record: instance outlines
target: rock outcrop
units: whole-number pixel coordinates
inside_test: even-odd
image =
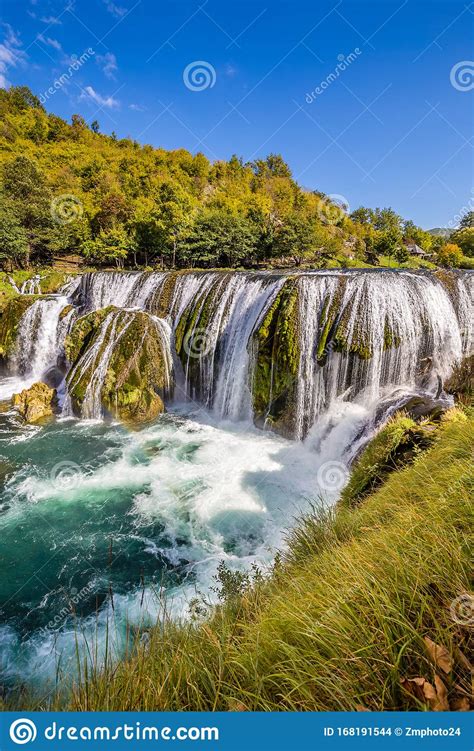
[[[12,400],[12,405],[19,413],[24,420],[29,423],[36,423],[45,419],[50,418],[54,415],[57,407],[57,399],[56,390],[47,386],[45,383],[39,382],[34,384],[29,388],[22,391],[21,393],[13,395]]]
[[[66,354],[73,364],[68,376],[68,387],[73,411],[82,417],[96,418],[107,414],[130,425],[138,425],[149,422],[164,411],[164,398],[172,389],[171,360],[162,323],[145,312],[124,310],[110,307],[81,317],[75,323],[66,341]]]

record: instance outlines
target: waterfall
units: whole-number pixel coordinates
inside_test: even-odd
[[[472,306],[473,273],[463,272],[435,274],[421,271],[332,270],[288,273],[252,272],[96,272],[84,274],[68,292],[79,315],[112,305],[125,311],[144,310],[153,316],[167,347],[170,369],[179,356],[185,397],[209,408],[219,419],[244,420],[252,419],[252,385],[259,354],[253,338],[286,283],[296,284],[298,321],[292,334],[297,339],[299,354],[296,377],[288,395],[294,415],[294,437],[303,439],[314,424],[340,397],[368,406],[390,398],[391,394],[434,391],[438,378],[447,378],[454,364],[473,349]],[[65,303],[64,298],[36,302],[25,315],[21,327],[17,371],[22,373],[29,369],[38,375],[57,360],[67,323],[58,328],[58,313]],[[90,417],[100,416],[100,391],[108,360],[122,333],[115,313],[106,318],[93,348],[69,376],[70,382],[92,368],[85,414]],[[271,363],[269,399],[271,403],[277,366]]]
[[[472,304],[469,297],[468,283],[458,279],[458,313],[444,286],[434,276],[407,272],[391,272],[389,276],[381,273],[356,272],[351,274],[332,276],[317,274],[309,274],[300,278],[301,355],[297,391],[297,437],[303,437],[315,420],[336,398],[349,389],[352,401],[357,397],[367,404],[374,404],[388,389],[403,388],[407,390],[422,386],[428,388],[435,383],[437,374],[444,378],[449,374],[453,364],[470,351],[472,340]],[[339,304],[339,318],[346,317],[347,350],[350,350],[362,330],[366,339],[365,345],[372,355],[366,359],[330,350],[325,366],[319,366],[314,353],[323,305],[330,306],[338,293],[341,297]],[[386,346],[386,337],[388,330],[393,341],[399,342],[398,346]]]
[[[82,417],[89,419],[101,419],[103,411],[101,394],[109,363],[115,347],[125,333],[133,319],[132,315],[112,312],[106,317],[95,340],[70,373],[68,378],[69,386],[72,387],[84,377],[90,371],[90,377],[87,384],[82,407]],[[70,414],[70,402],[65,413]]]
[[[97,334],[91,344],[73,367],[67,378],[68,387],[70,391],[85,378],[86,386],[81,408],[81,416],[86,419],[98,420],[103,416],[104,412],[102,400],[102,394],[107,375],[110,362],[116,348],[134,320],[133,312],[129,310],[112,310],[103,321]],[[171,390],[173,363],[171,348],[171,331],[166,322],[154,316],[150,316],[150,320],[155,327],[161,345],[165,375],[165,390]],[[63,416],[70,416],[74,414],[70,398],[65,403],[63,410]],[[143,342],[137,342],[136,350],[139,351]]]
[[[82,278],[82,282],[79,288],[79,300],[81,307],[81,313],[107,307],[113,305],[120,308],[139,307],[146,302],[146,295],[141,294],[141,290],[144,280],[152,276],[143,272],[97,272],[85,274]],[[160,278],[160,274],[154,274],[152,288],[156,286]],[[147,287],[148,295],[154,290]]]
[[[67,297],[61,295],[41,300],[36,300],[28,309],[21,320],[17,337],[15,354],[11,368],[15,374],[30,383],[46,378],[47,372],[58,365],[58,360],[61,354],[68,320],[62,321],[59,315],[68,303]]]
[[[218,417],[225,417],[233,420],[244,419],[251,420],[252,412],[250,386],[252,375],[252,362],[249,352],[249,339],[284,282],[283,278],[271,283],[265,283],[266,279],[256,278],[248,280],[240,276],[232,279],[228,287],[228,303],[225,299],[221,304],[222,320],[227,309],[227,314],[224,321],[216,335],[222,338],[221,352],[218,365],[218,374],[213,407]]]
[[[14,280],[11,276],[8,277],[10,283],[17,294],[21,294],[30,295],[37,294],[42,295],[40,283],[41,276],[38,274],[31,279],[27,280],[22,283],[21,288],[19,288]]]

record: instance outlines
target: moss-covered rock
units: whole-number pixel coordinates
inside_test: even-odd
[[[164,411],[164,397],[171,392],[170,367],[159,327],[155,320],[147,313],[122,310],[111,307],[80,318],[74,325],[68,337],[68,357],[76,353],[76,359],[68,377],[68,387],[74,411],[79,415],[83,414],[91,388],[96,390],[104,412],[130,425],[148,423]],[[103,370],[97,381],[99,364]]]
[[[332,297],[328,295],[324,301],[320,317],[318,339],[316,351],[316,357],[319,365],[324,365],[330,352],[334,347],[334,337],[342,312],[341,305],[346,283],[345,277],[340,277],[337,290]]]
[[[109,307],[94,311],[77,319],[73,327],[66,337],[64,347],[65,352],[68,362],[72,364],[76,362],[86,349],[109,313],[120,309],[110,306]],[[62,312],[66,315],[65,311],[72,306],[66,306]]]
[[[214,365],[217,365],[219,358],[219,336],[217,340],[216,350],[213,352],[213,344],[209,336],[213,323],[214,316],[218,315],[222,312],[219,305],[227,284],[231,279],[231,275],[223,271],[212,285],[204,287],[191,301],[182,313],[176,326],[174,334],[174,342],[176,353],[180,359],[194,398],[206,400],[209,395],[207,388],[210,383],[202,381],[203,372],[202,360],[212,353]],[[227,311],[224,312],[221,320],[225,320]],[[212,380],[212,376],[208,373],[206,377]],[[220,328],[222,321],[216,324]]]
[[[57,407],[57,399],[56,390],[47,386],[45,383],[39,382],[34,384],[29,388],[22,391],[21,393],[13,395],[12,400],[12,405],[19,413],[24,420],[29,423],[36,423],[45,419],[53,416]]]
[[[22,318],[28,309],[36,300],[41,299],[41,296],[35,295],[19,295],[7,303],[5,307],[0,312],[0,362],[4,364],[8,361],[9,357],[14,353],[18,329]]]
[[[370,337],[370,332],[365,329],[363,316],[358,314],[358,310],[354,316],[353,300],[347,300],[343,302],[347,281],[346,277],[342,276],[338,278],[338,285],[336,291],[326,296],[321,311],[318,338],[316,350],[316,358],[319,365],[324,366],[331,351],[340,352],[366,360],[371,358],[373,354],[373,347]],[[393,346],[399,346],[400,342],[386,321],[384,333],[384,345],[386,349]],[[361,311],[364,307],[364,303],[359,301],[358,306]]]
[[[339,503],[348,506],[353,506],[357,504],[384,482],[387,476],[393,471],[414,460],[420,451],[433,443],[436,436],[436,426],[428,422],[419,424],[404,412],[399,412],[388,421],[363,450],[352,466],[351,475],[348,483],[342,492]]]
[[[294,436],[296,414],[295,399],[300,356],[299,339],[298,287],[296,278],[290,278],[283,286],[253,336],[253,344],[255,355],[255,363],[252,390],[255,423],[259,426],[268,426],[283,435]]]

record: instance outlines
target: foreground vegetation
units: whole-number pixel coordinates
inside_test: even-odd
[[[354,485],[335,512],[313,509],[290,536],[287,555],[277,561],[270,577],[233,573],[221,565],[218,581],[219,606],[209,613],[202,598],[192,604],[192,621],[183,625],[166,618],[133,648],[126,659],[103,670],[88,668],[66,702],[57,696],[52,705],[73,710],[369,710],[445,709],[466,710],[470,707],[473,637],[469,595],[472,533],[472,443],[474,436],[473,410],[450,409],[433,430],[428,450],[416,445],[405,465],[386,473],[394,447],[412,427],[403,414],[389,425],[387,438],[368,448],[372,463],[380,468],[383,480],[361,500]],[[361,467],[367,462],[367,452],[358,460]],[[35,709],[46,706],[45,701],[36,700]],[[19,701],[32,707],[32,699]]]
[[[416,709],[467,708],[471,679],[467,657],[474,646],[472,632],[467,624],[457,623],[452,603],[470,588],[469,530],[472,524],[469,480],[474,421],[456,409],[443,422],[434,445],[410,465],[389,475],[385,483],[355,509],[339,508],[336,513],[315,511],[293,532],[286,561],[278,562],[270,579],[261,581],[259,575],[251,587],[247,579],[222,572],[220,594],[225,601],[208,621],[182,627],[169,621],[149,633],[149,642],[124,662],[101,673],[92,673],[73,691],[72,710],[280,710]]]
[[[347,206],[339,205],[319,191],[304,189],[296,183],[280,154],[247,163],[235,155],[230,160],[211,163],[201,152],[194,155],[183,149],[168,151],[127,138],[103,135],[96,120],[89,126],[80,115],[73,115],[71,124],[44,109],[36,96],[26,86],[0,90],[0,265],[7,270],[47,265],[65,253],[98,265],[168,267],[224,267],[291,266],[307,263],[316,266],[408,265],[414,267],[436,264],[472,268],[474,252],[474,212],[463,217],[460,230],[451,236],[433,236],[389,208],[358,208],[349,216]],[[429,255],[429,260],[409,254],[414,242]]]

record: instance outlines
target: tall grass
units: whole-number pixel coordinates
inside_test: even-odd
[[[373,710],[433,708],[433,702],[406,688],[410,686],[404,679],[423,678],[438,689],[440,679],[447,692],[444,705],[465,707],[471,692],[469,655],[473,646],[473,627],[453,617],[452,602],[472,587],[470,579],[472,515],[472,452],[474,420],[455,409],[450,420],[443,423],[437,441],[410,465],[389,475],[385,482],[355,508],[342,506],[331,512],[314,509],[289,537],[289,550],[268,579],[249,583],[227,581],[227,598],[205,622],[180,624],[168,618],[151,631],[148,644],[137,646],[125,660],[89,672],[74,688],[66,706],[74,710],[349,710],[362,707]],[[426,644],[425,637],[447,651],[449,668],[441,672]]]

